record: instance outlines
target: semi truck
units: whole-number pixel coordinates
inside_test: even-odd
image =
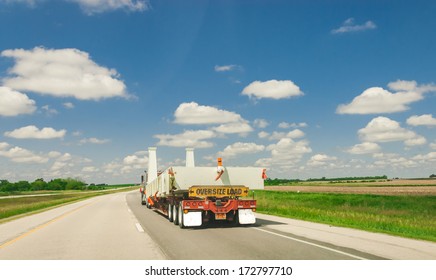
[[[255,214],[257,205],[254,197],[250,197],[250,190],[264,189],[265,169],[254,167],[225,167],[222,163],[222,159],[218,158],[217,166],[205,167],[195,167],[194,148],[186,148],[186,166],[172,166],[162,171],[157,170],[156,148],[151,146],[148,150],[149,154],[149,165],[145,175],[141,175],[141,203],[150,209],[154,209],[167,217],[169,221],[182,228],[189,227],[199,227],[211,221],[226,221],[231,223],[244,225],[255,224],[256,220]]]

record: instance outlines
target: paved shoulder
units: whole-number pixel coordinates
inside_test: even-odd
[[[365,231],[339,227],[279,217],[257,213],[256,216],[266,229],[282,232],[289,233],[306,238],[323,242],[343,247],[350,248],[389,259],[404,260],[436,260],[436,243],[392,236],[387,234],[373,233]]]

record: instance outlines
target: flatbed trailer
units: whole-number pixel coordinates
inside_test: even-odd
[[[223,167],[219,158],[218,167],[194,167],[193,149],[187,149],[187,157],[186,166],[175,166],[158,173],[156,169],[156,148],[149,148],[149,168],[147,174],[147,184],[143,183],[141,190],[141,203],[146,205],[149,209],[154,209],[167,217],[169,221],[181,227],[198,227],[210,221],[227,221],[236,224],[254,224],[256,220],[255,215],[257,203],[255,199],[250,197],[250,190],[264,188],[265,170],[261,168],[251,167]]]

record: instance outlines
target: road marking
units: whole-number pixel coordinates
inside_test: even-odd
[[[341,251],[324,246],[314,243],[291,237],[273,232],[267,230],[256,228],[252,228],[266,233],[267,233],[281,237],[295,241],[320,248],[327,250],[344,255],[361,260],[368,260],[368,259],[355,255]]]
[[[95,200],[94,202],[88,203],[70,211],[63,214],[62,215],[34,228],[11,240],[0,245],[0,249],[2,249],[26,237],[27,236],[40,230],[55,222],[60,220],[73,213],[78,211],[79,210],[96,202]]]
[[[142,227],[139,223],[137,223],[135,224],[138,231],[142,233],[144,232],[143,228]]]

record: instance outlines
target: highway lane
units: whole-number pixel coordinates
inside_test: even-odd
[[[309,260],[319,260],[378,259],[382,258],[397,259],[436,259],[436,243],[408,239],[336,227],[265,215],[257,213],[258,221],[255,226],[231,226],[222,223],[218,223],[199,228],[180,229],[156,211],[151,210],[140,204],[140,194],[135,191],[101,196],[60,207],[5,223],[0,224],[0,260],[55,260],[59,259],[74,260],[129,260],[194,259],[205,260],[209,259],[228,260],[290,260],[294,259]]]
[[[116,193],[93,198],[76,203],[64,206],[9,222],[0,225],[0,259],[7,260],[31,260],[35,259],[44,260],[54,260],[61,259],[74,260],[78,259],[83,260],[160,259],[165,259],[164,255],[151,239],[142,230],[127,205],[126,200],[126,193]]]
[[[284,232],[268,229],[266,226],[280,223],[260,218],[255,226],[231,226],[225,223],[217,223],[200,228],[193,228],[181,229],[170,222],[158,212],[148,209],[140,204],[139,194],[129,193],[127,197],[127,203],[144,229],[159,246],[168,259],[192,259],[245,260],[266,259],[289,260],[295,259],[304,260],[339,260],[362,259],[381,259],[380,257],[344,247],[336,246]]]

